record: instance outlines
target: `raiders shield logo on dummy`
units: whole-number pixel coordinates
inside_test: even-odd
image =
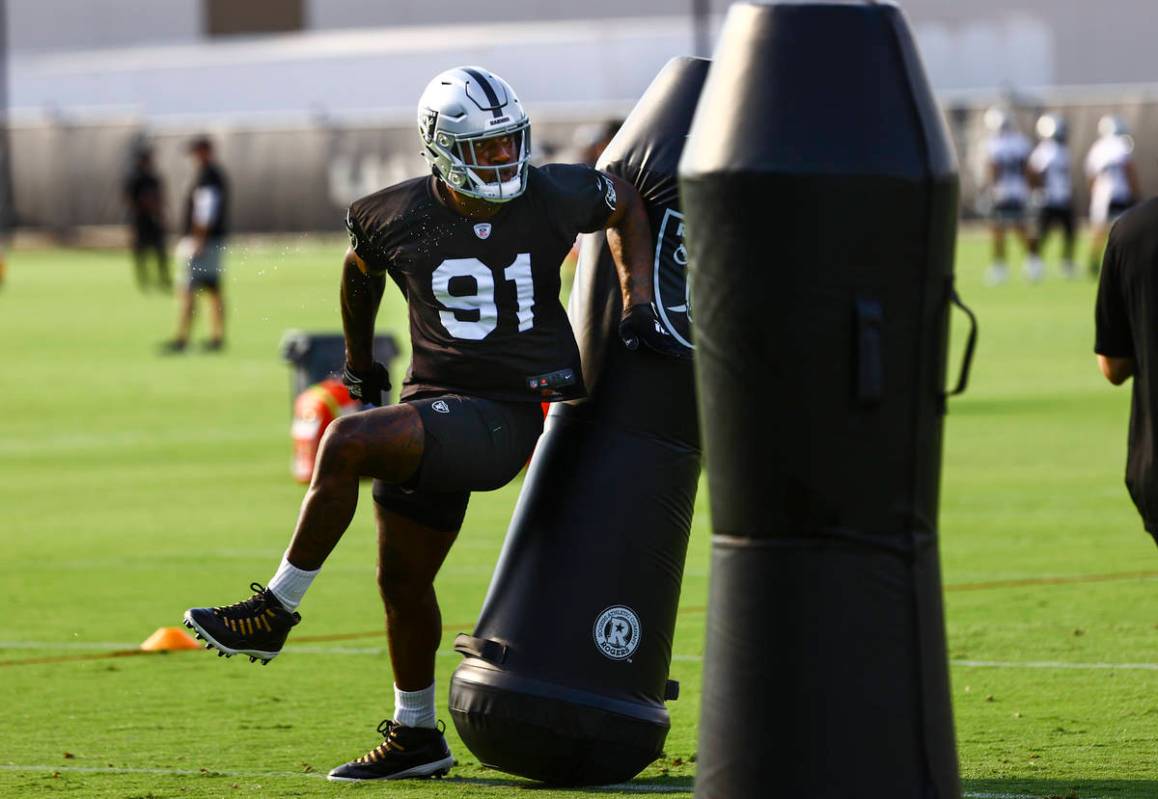
[[[691,332],[692,312],[690,284],[688,277],[688,257],[684,239],[685,228],[683,214],[673,209],[667,208],[658,230],[654,264],[654,291],[658,317],[668,332],[683,346],[693,348]]]

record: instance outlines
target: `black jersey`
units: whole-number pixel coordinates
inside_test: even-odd
[[[194,199],[198,189],[209,188],[216,192],[218,196],[216,212],[207,232],[208,237],[221,238],[228,234],[229,192],[228,182],[222,169],[216,164],[210,163],[204,165],[199,171],[186,199],[184,219],[185,236],[191,234],[194,228]]]
[[[412,359],[402,394],[404,398],[434,391],[460,393],[496,399],[529,401],[571,399],[584,395],[578,351],[569,321],[560,302],[560,266],[578,233],[602,229],[615,207],[615,191],[608,177],[587,166],[555,164],[528,170],[526,191],[488,220],[470,220],[455,213],[438,197],[433,175],[404,182],[355,201],[348,210],[347,223],[353,249],[373,274],[388,273],[408,298]]]
[[[133,225],[141,229],[153,229],[157,230],[161,229],[162,185],[156,173],[150,170],[137,168],[131,174],[126,181],[124,189],[128,202]]]
[[[1095,352],[1108,357],[1133,358],[1135,362],[1126,475],[1126,483],[1148,531],[1158,539],[1158,461],[1158,345],[1158,199],[1152,199],[1123,216],[1111,230],[1102,265],[1095,313],[1096,331]]]

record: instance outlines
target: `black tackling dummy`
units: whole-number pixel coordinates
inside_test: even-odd
[[[462,740],[485,765],[555,784],[608,784],[630,779],[660,754],[671,722],[663,702],[676,696],[678,685],[668,680],[676,612],[700,466],[683,230],[675,172],[709,62],[677,57],[660,72],[603,155],[598,167],[633,182],[647,205],[655,246],[656,315],[688,357],[665,357],[641,347],[630,351],[620,339],[621,294],[602,232],[584,237],[569,313],[582,356],[588,399],[554,405],[530,467],[494,579],[473,636],[460,636],[455,647],[466,656],[450,683],[450,711]]]
[[[896,5],[882,3],[734,4],[729,12],[680,167],[696,298],[697,381],[711,499],[712,561],[696,784],[696,797],[952,799],[960,795],[951,717],[937,542],[938,498],[958,184],[955,159],[906,22]]]

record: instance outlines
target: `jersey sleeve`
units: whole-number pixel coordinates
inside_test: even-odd
[[[1121,279],[1117,245],[1112,234],[1103,258],[1095,309],[1095,353],[1108,357],[1134,357],[1133,339]]]
[[[389,264],[386,256],[374,235],[374,230],[370,220],[367,207],[362,201],[357,201],[348,207],[346,217],[346,226],[349,237],[350,247],[361,259],[370,273],[376,275],[384,275],[388,270]]]
[[[613,180],[607,175],[588,166],[575,164],[553,164],[542,168],[542,172],[548,183],[551,213],[560,229],[569,235],[594,232],[603,228],[618,205]]]
[[[1028,161],[1028,166],[1031,171],[1039,174],[1045,172],[1049,162],[1050,155],[1043,143],[1036,146],[1030,154]]]

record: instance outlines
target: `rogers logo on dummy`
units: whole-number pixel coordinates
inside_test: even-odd
[[[641,627],[638,615],[631,609],[625,606],[610,606],[598,616],[593,629],[593,635],[596,646],[603,655],[613,660],[629,660],[638,647],[641,635]]]

